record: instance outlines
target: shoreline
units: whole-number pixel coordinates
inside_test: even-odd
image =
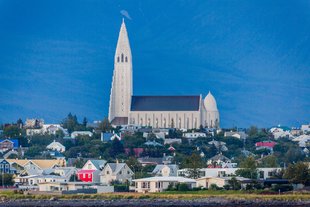
[[[13,207],[17,206],[24,207],[80,207],[109,207],[107,206],[116,207],[126,206],[137,207],[156,207],[160,206],[179,207],[200,207],[204,206],[209,207],[242,207],[249,206],[256,207],[260,207],[293,206],[301,207],[306,206],[310,206],[310,200],[289,201],[277,200],[266,200],[256,199],[252,200],[242,199],[231,199],[216,197],[208,197],[210,198],[196,199],[192,200],[174,199],[116,199],[112,200],[100,199],[59,199],[55,198],[38,200],[32,199],[5,199],[0,202],[0,207]]]

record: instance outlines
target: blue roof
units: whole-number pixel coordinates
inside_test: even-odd
[[[16,149],[19,147],[19,143],[18,139],[0,139],[0,142],[2,142],[6,140],[8,140],[12,142],[13,142],[13,146],[15,150]]]
[[[200,102],[200,96],[132,96],[131,105],[131,111],[197,111],[199,110]]]

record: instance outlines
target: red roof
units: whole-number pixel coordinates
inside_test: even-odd
[[[276,144],[276,142],[270,141],[264,141],[262,142],[258,142],[254,145],[257,147],[268,147],[273,148]]]

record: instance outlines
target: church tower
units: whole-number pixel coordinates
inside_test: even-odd
[[[127,32],[125,23],[123,18],[120,30],[116,50],[114,60],[114,68],[112,82],[110,98],[109,109],[109,120],[112,124],[117,125],[121,125],[128,124],[128,118],[130,109],[131,101],[131,97],[133,93],[132,84],[133,86],[132,79],[132,58],[130,46]]]

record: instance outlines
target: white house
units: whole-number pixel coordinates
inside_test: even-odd
[[[158,176],[162,176],[166,177],[171,176],[177,176],[177,172],[179,168],[178,169],[178,165],[174,164],[165,165],[161,164],[157,165],[156,166],[152,172],[152,175]]]
[[[310,124],[305,124],[307,125],[301,125],[301,129],[304,134],[306,134],[310,132]]]
[[[65,146],[64,147],[61,143],[57,142],[55,140],[47,146],[46,149],[57,151],[61,152],[65,152],[66,149]]]
[[[71,138],[76,138],[78,136],[87,136],[92,137],[93,135],[93,133],[89,131],[75,131],[71,133]]]
[[[200,177],[221,177],[234,176],[236,171],[239,169],[243,169],[241,168],[203,168],[201,169],[200,170]],[[275,172],[279,171],[283,168],[257,168],[258,174],[258,178],[261,179],[265,179],[274,176]],[[188,177],[188,169],[181,169],[179,170],[178,171],[178,176]]]
[[[183,137],[192,140],[190,139],[195,139],[201,137],[207,137],[206,134],[207,133],[199,132],[187,132],[189,133],[185,133],[184,132]]]
[[[105,184],[109,184],[113,181],[116,181],[121,183],[130,182],[132,181],[132,177],[134,174],[134,172],[130,169],[126,163],[107,163],[104,168],[100,174],[100,183]]]
[[[196,181],[193,179],[186,178],[182,177],[169,176],[169,177],[160,176],[158,177],[153,177],[138,179],[132,180],[135,184],[135,191],[138,192],[142,193],[151,192],[161,192],[167,189],[171,185],[175,186],[179,183],[186,183],[190,189],[194,187],[196,187]]]
[[[241,131],[239,132],[235,132],[229,131],[231,132],[226,132],[224,133],[224,137],[234,137],[240,139],[245,139],[247,138],[247,134],[246,133]]]
[[[274,139],[285,138],[293,138],[293,136],[290,132],[290,129],[287,127],[283,127],[279,126],[277,127],[273,127],[268,131],[271,132],[273,135]]]
[[[218,154],[214,156],[209,159],[208,158],[207,164],[210,166],[217,167],[219,166],[223,168],[226,167],[224,168],[228,167],[232,167],[232,168],[237,166],[237,163],[232,163],[230,159],[225,156],[221,154]]]
[[[214,184],[218,187],[225,187],[223,186],[229,184],[229,180],[233,179],[231,178],[233,177],[203,177],[201,178],[196,179],[197,183],[197,187],[210,188],[211,185]],[[241,184],[244,188],[247,183],[251,183],[252,181],[251,179],[240,177],[235,177]]]

